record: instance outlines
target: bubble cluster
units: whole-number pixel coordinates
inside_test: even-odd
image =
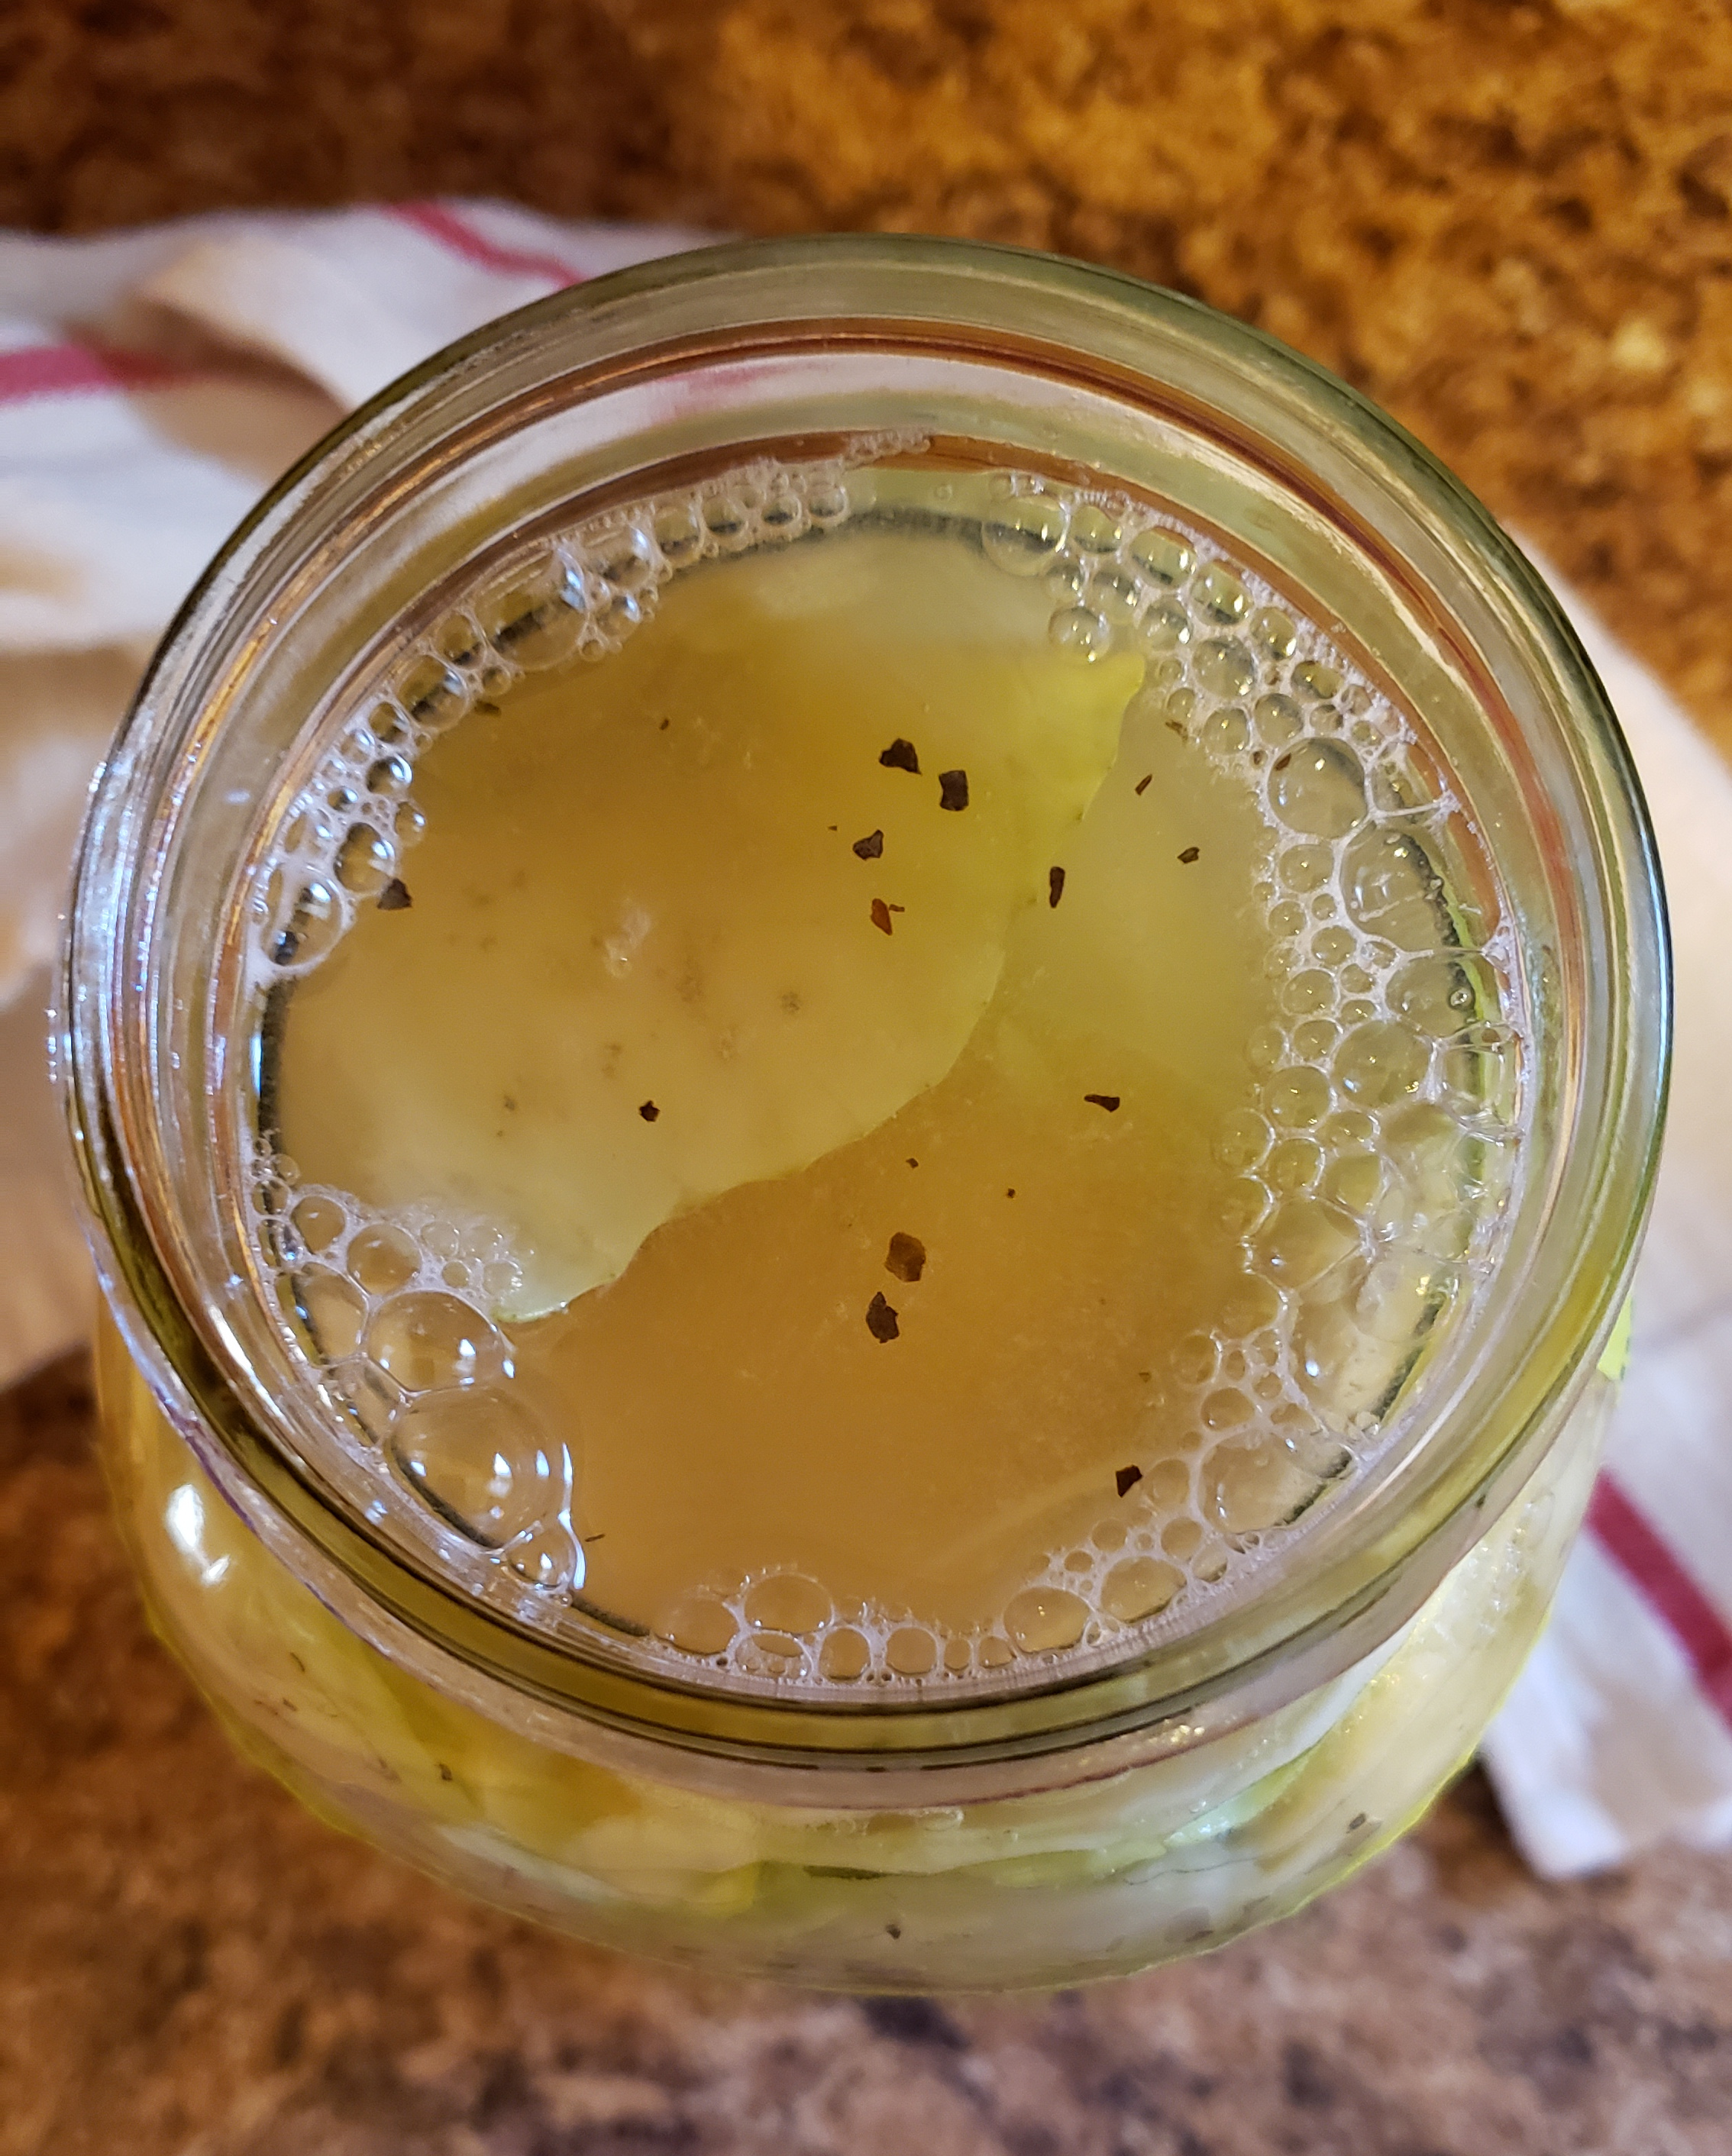
[[[1464,820],[1443,777],[1401,712],[1313,624],[1209,537],[1132,499],[1004,473],[945,520],[1008,577],[1040,580],[1052,642],[1082,664],[1128,649],[1145,662],[1129,719],[1151,718],[1246,789],[1267,833],[1258,883],[1274,1019],[1246,1044],[1246,1095],[1223,1110],[1214,1143],[1243,1265],[1212,1332],[1180,1341],[1150,1370],[1141,1427],[1127,1434],[1128,1481],[1085,1539],[1057,1549],[992,1624],[964,1637],[891,1609],[840,1606],[820,1582],[786,1569],[688,1595],[656,1628],[664,1648],[742,1680],[832,1686],[924,1685],[978,1677],[1197,1620],[1366,1460],[1426,1342],[1488,1274],[1517,1175],[1525,1101],[1516,970],[1508,933],[1463,896]],[[255,1231],[286,1325],[319,1368],[348,1445],[459,1565],[498,1567],[552,1609],[583,1588],[569,1455],[522,1399],[508,1340],[487,1315],[518,1282],[507,1232],[419,1211],[381,1219],[338,1190],[306,1188],[266,1147],[254,1182]],[[651,615],[667,580],[698,563],[834,529],[856,511],[849,472],[886,451],[871,439],[821,465],[759,464],[588,520],[498,566],[385,671],[298,797],[253,898],[255,961],[265,984],[316,966],[366,904],[384,900],[422,822],[412,792],[417,755],[522,675],[613,652]]]
[[[1094,499],[1020,476],[1000,482],[1009,499],[981,535],[987,554],[1012,574],[1046,578],[1053,640],[1089,658],[1128,644],[1148,660],[1137,705],[1245,786],[1268,833],[1266,871],[1258,889],[1278,1019],[1246,1044],[1251,1100],[1224,1116],[1215,1141],[1245,1268],[1216,1330],[1181,1342],[1152,1377],[1138,1480],[1082,1546],[1054,1552],[1032,1594],[1049,1614],[1034,1634],[1005,1621],[1006,1645],[1020,1655],[1092,1643],[1164,1614],[1193,1622],[1200,1592],[1231,1584],[1367,1456],[1425,1342],[1489,1272],[1518,1171],[1524,1086],[1512,944],[1497,923],[1468,907],[1450,870],[1460,848],[1458,805],[1401,714],[1325,636],[1206,537],[1123,499]]]
[[[328,957],[362,906],[383,902],[424,820],[411,794],[416,757],[476,709],[487,710],[520,678],[570,662],[605,659],[655,613],[661,588],[675,576],[702,563],[838,527],[851,516],[850,470],[907,444],[900,438],[864,436],[832,459],[797,465],[764,459],[691,487],[595,515],[495,567],[407,649],[397,653],[352,701],[356,714],[326,750],[280,828],[250,901],[255,974],[265,980],[301,976]]]
[[[585,1565],[573,1525],[573,1468],[569,1452],[520,1395],[511,1342],[480,1306],[512,1291],[520,1278],[506,1230],[483,1219],[458,1220],[424,1208],[384,1219],[341,1190],[303,1183],[294,1164],[265,1147],[259,1154],[253,1188],[259,1245],[273,1266],[278,1310],[296,1342],[314,1368],[352,1457],[386,1488],[418,1501],[405,1511],[415,1525],[447,1529],[443,1552],[461,1568],[483,1560],[501,1564],[517,1582],[559,1597],[581,1587]]]

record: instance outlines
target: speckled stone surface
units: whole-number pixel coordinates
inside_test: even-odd
[[[492,192],[568,214],[675,217],[754,231],[854,226],[957,231],[1095,256],[1197,293],[1274,329],[1383,400],[1539,543],[1732,747],[1732,19],[1720,0],[0,0],[0,222],[77,231],[209,207]],[[1732,1861],[1663,1853],[1622,1876],[1548,1889],[1525,1873],[1473,1777],[1408,1841],[1310,1912],[1203,1961],[1087,1994],[1010,2002],[854,2004],[691,1980],[563,1944],[457,1901],[318,1825],[238,1760],[142,1624],[101,1499],[82,1365],[61,1365],[0,1402],[0,2156],[621,2156],[691,2150],[863,2156],[1721,2156],[1732,2144]]]
[[[1510,1851],[1483,1781],[1469,1777],[1409,1840],[1298,1918],[1192,1964],[1087,1992],[1006,2001],[840,2000],[696,1979],[570,1945],[458,1900],[318,1824],[237,1757],[142,1623],[94,1466],[86,1373],[75,1360],[0,1399],[0,2156],[1724,2156],[1732,2114],[1732,1863],[1678,1852],[1651,1857],[1628,1875],[1558,1888],[1536,1884]]]

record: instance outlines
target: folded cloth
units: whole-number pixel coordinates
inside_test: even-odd
[[[665,228],[560,224],[499,203],[424,203],[317,214],[218,216],[90,241],[0,238],[0,1001],[19,1004],[0,1029],[0,1381],[79,1336],[86,1308],[58,1194],[56,1153],[31,1040],[40,1024],[26,983],[50,952],[73,828],[89,773],[155,633],[260,487],[349,407],[442,344],[511,307],[601,271],[701,243],[703,235]],[[1732,1844],[1732,1145],[1717,1110],[1732,1058],[1732,1008],[1722,924],[1732,917],[1732,776],[1660,688],[1577,606],[1575,618],[1622,714],[1647,788],[1668,868],[1681,1009],[1670,1147],[1637,1292],[1634,1354],[1609,1459],[1549,1632],[1486,1741],[1485,1755],[1519,1840],[1538,1869],[1554,1876],[1608,1865],[1667,1836]]]

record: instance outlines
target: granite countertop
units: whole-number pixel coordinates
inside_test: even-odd
[[[1395,410],[1555,561],[1732,747],[1732,21],[1718,0],[312,0],[290,10],[220,0],[14,0],[0,15],[0,223],[79,231],[209,207],[490,192],[568,214],[668,217],[752,231],[851,226],[956,231],[1090,255],[1201,294],[1311,351]],[[1355,1882],[1288,1923],[1189,1965],[1083,1994],[1000,2002],[846,2001],[691,1979],[568,1945],[458,1901],[317,1824],[237,1758],[141,1623],[92,1460],[86,1371],[75,1360],[0,1399],[0,2156],[593,2156],[685,2150],[1113,2156],[1719,2156],[1732,2133],[1732,1861],[1667,1851],[1594,1882],[1544,1887],[1521,1866],[1477,1774]]]

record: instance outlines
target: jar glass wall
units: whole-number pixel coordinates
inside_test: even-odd
[[[1278,346],[1187,303],[1078,266],[933,242],[772,243],[630,271],[497,324],[384,394],[293,473],[218,560],[161,652],[92,807],[70,930],[59,1052],[114,1325],[103,1349],[105,1413],[120,1501],[160,1626],[251,1750],[324,1812],[490,1898],[613,1943],[820,1983],[907,1989],[1064,1982],[1180,1953],[1293,1908],[1406,1825],[1469,1752],[1535,1634],[1586,1498],[1611,1381],[1597,1372],[1646,1214],[1663,1088],[1667,992],[1658,885],[1638,797],[1601,694],[1544,590],[1473,504],[1385,418]],[[1420,1274],[1344,1168],[1327,1209],[1285,1204],[1274,1154],[1248,1156],[1272,1215],[1253,1252],[1294,1392],[1341,1463],[1315,1472],[1297,1540],[1217,1478],[1205,1540],[1220,1571],[1056,1642],[1010,1625],[915,1682],[825,1665],[819,1647],[697,1656],[587,1603],[550,1527],[468,1541],[381,1456],[294,1291],[274,1285],[259,1072],[239,1070],[260,947],[288,967],[318,931],[314,880],[285,890],[265,849],[315,785],[336,799],[348,741],[380,760],[378,683],[414,724],[430,663],[455,703],[481,675],[449,632],[573,555],[573,532],[637,533],[625,569],[583,557],[584,622],[637,620],[635,578],[677,572],[676,507],[713,555],[738,495],[763,547],[925,487],[919,511],[933,526],[970,516],[987,555],[1038,543],[1053,644],[1082,664],[1133,647],[1142,706],[1287,808],[1317,875],[1260,902],[1355,921],[1362,954],[1386,949],[1399,1024],[1346,1003],[1331,1033],[1336,1124],[1394,1132],[1427,1214]],[[1351,1321],[1314,1295],[1299,1232],[1359,1218]],[[1362,770],[1353,821],[1293,791]],[[1282,1049],[1268,1085],[1317,1075]],[[1426,1147],[1452,1132],[1443,1197]],[[1403,942],[1416,906],[1442,925]]]

